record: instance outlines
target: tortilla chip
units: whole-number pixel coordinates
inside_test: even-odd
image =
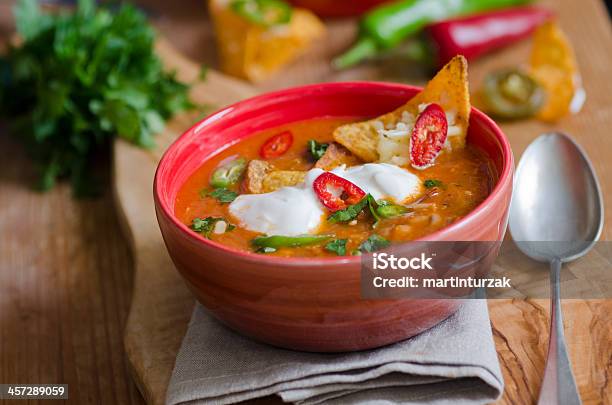
[[[402,114],[405,110],[416,117],[419,113],[419,105],[425,103],[437,103],[447,112],[455,111],[455,125],[460,128],[460,133],[449,137],[449,141],[453,149],[464,147],[468,128],[470,109],[467,69],[467,60],[460,55],[455,57],[437,73],[435,77],[428,82],[424,89],[405,104],[394,111],[368,121],[340,126],[335,130],[333,135],[335,140],[361,159],[367,162],[377,161],[379,157],[377,150],[379,136],[376,129],[377,123],[381,123],[386,127],[394,126],[401,118]]]
[[[341,165],[353,166],[361,163],[360,159],[351,153],[348,149],[337,143],[333,142],[328,147],[323,156],[316,162],[315,167],[328,171],[333,169]]]
[[[248,193],[256,194],[263,193],[264,191],[263,183],[264,179],[270,170],[271,168],[270,164],[264,161],[258,160],[251,160],[247,166],[245,178],[245,187]]]
[[[257,82],[265,79],[293,60],[307,49],[313,42],[324,34],[325,30],[324,24],[310,11],[294,7],[290,23],[280,26],[265,27],[251,22],[237,14],[228,6],[228,2],[224,0],[210,0],[209,5],[210,12],[214,25],[222,70],[228,74]]]
[[[294,186],[298,184],[303,183],[307,172],[305,171],[274,171],[267,174],[263,180],[263,192],[266,193],[274,191],[283,187]]]
[[[530,61],[530,72],[538,83],[545,89],[547,96],[545,103],[536,116],[540,119],[549,122],[555,121],[569,113],[572,101],[580,87],[580,79],[573,49],[569,41],[556,22],[548,22],[537,29],[534,34],[533,45]]]

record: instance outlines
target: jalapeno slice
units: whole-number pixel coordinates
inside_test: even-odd
[[[238,183],[246,168],[247,164],[247,159],[239,157],[221,165],[213,172],[210,181],[210,185],[215,188],[225,188],[234,185]]]
[[[259,249],[277,249],[285,247],[297,247],[315,245],[325,242],[333,238],[333,235],[308,235],[290,236],[275,235],[271,236],[264,236],[253,239],[252,244]]]
[[[253,23],[267,27],[275,25],[284,24],[288,23],[291,19],[292,11],[292,6],[281,0],[233,0],[230,4],[231,9],[236,13]]]
[[[532,117],[543,106],[545,99],[545,93],[541,86],[530,76],[526,73],[515,69],[509,69],[491,73],[485,78],[484,87],[482,94],[483,100],[487,106],[488,112],[498,118],[507,119],[518,119]]]

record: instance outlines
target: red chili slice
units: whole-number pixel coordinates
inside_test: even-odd
[[[417,169],[426,169],[432,165],[442,149],[447,138],[448,126],[446,116],[443,109],[437,104],[429,104],[417,118],[412,133],[410,143],[410,157],[412,166]]]
[[[330,172],[325,172],[316,178],[313,184],[314,191],[323,205],[333,212],[343,209],[350,205],[356,204],[364,198],[366,194],[363,190],[353,183]],[[335,195],[332,191],[341,191],[340,195]]]
[[[281,156],[288,151],[291,146],[293,142],[293,134],[289,131],[285,131],[267,139],[260,149],[260,154],[263,158],[267,159],[274,158]]]

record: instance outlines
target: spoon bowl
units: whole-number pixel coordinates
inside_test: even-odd
[[[577,405],[581,404],[565,343],[560,298],[560,272],[562,263],[574,260],[586,254],[600,237],[603,227],[603,201],[600,187],[592,166],[582,149],[566,135],[559,133],[541,135],[526,149],[519,163],[514,182],[514,192],[510,206],[509,226],[513,239],[523,253],[537,261],[550,262],[551,300],[551,326],[547,361],[538,404]]]
[[[582,149],[566,135],[558,133],[552,133],[539,136],[524,152],[515,175],[514,191],[510,210],[509,223],[510,231],[519,248],[528,256],[537,261],[550,262],[554,257],[564,262],[572,261],[587,253],[599,238],[603,227],[603,203],[600,187],[591,164]]]

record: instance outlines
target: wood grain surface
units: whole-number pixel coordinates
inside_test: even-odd
[[[23,150],[0,129],[0,275],[0,383],[69,383],[71,404],[130,404],[143,402],[129,376],[122,345],[122,338],[133,287],[147,281],[155,290],[140,290],[140,296],[159,294],[166,300],[163,306],[134,306],[125,341],[136,378],[149,403],[162,403],[173,360],[190,314],[192,300],[171,267],[157,267],[165,253],[158,240],[136,251],[137,263],[132,262],[128,246],[135,246],[136,235],[133,229],[159,232],[150,222],[150,207],[134,207],[146,217],[143,223],[118,221],[110,192],[94,201],[76,201],[71,198],[69,187],[64,184],[44,196],[29,189],[34,174]],[[606,13],[598,0],[543,2],[558,10],[563,26],[575,44],[588,95],[584,112],[552,127],[536,123],[505,125],[517,156],[538,132],[555,128],[567,130],[585,147],[593,159],[605,189],[608,225],[611,213],[612,169],[608,156],[612,150],[609,126],[612,122],[612,88],[608,80],[612,35]],[[496,343],[506,381],[503,403],[521,404],[535,402],[543,368],[547,344],[548,302],[537,300],[491,301],[490,310]],[[612,301],[565,301],[563,305],[571,357],[583,400],[589,404],[612,403]],[[206,17],[200,0],[173,2],[151,0],[142,2],[158,28],[173,45],[192,60],[216,65],[210,29],[203,21]],[[313,51],[292,67],[287,75],[263,85],[259,90],[282,87],[298,82],[384,77],[415,82],[411,68],[390,69],[386,66],[367,66],[332,78],[326,64],[315,64],[306,72],[299,66],[332,55],[348,43],[355,29],[352,23],[338,22],[332,28],[336,41]],[[118,189],[117,198],[151,199],[150,174],[142,175],[134,171],[125,183],[124,193]],[[473,84],[478,82],[478,74],[499,63],[513,64],[528,50],[526,44],[481,61],[473,72]],[[0,36],[6,38],[13,30],[9,9],[11,1],[0,2]],[[163,343],[147,353],[148,346],[130,340],[130,335],[147,337],[152,344]],[[163,281],[148,280],[152,268],[165,271]],[[129,160],[130,151],[117,155],[115,168]],[[149,324],[137,321],[142,314],[160,328],[148,329]],[[234,81],[230,81],[235,96],[242,92]],[[611,239],[612,227],[606,226],[604,239]],[[150,165],[159,157],[158,153],[147,156]],[[129,237],[122,237],[119,222]],[[100,165],[102,173],[108,165],[103,160]],[[176,126],[189,125],[191,117]],[[139,269],[134,276],[133,265]]]
[[[152,234],[153,224],[149,223],[138,228],[131,225],[137,270],[134,301],[135,310],[131,313],[126,336],[126,344],[136,378],[148,401],[152,403],[162,403],[173,360],[190,313],[191,301],[183,286],[176,284],[177,276],[169,273],[171,266],[166,253],[155,248],[159,243],[159,235]],[[600,3],[593,1],[580,5],[568,0],[556,2],[543,2],[557,10],[563,27],[575,44],[589,43],[589,49],[577,45],[577,51],[581,66],[589,99],[582,113],[564,120],[555,126],[530,121],[503,125],[518,158],[528,143],[540,133],[560,128],[571,133],[587,150],[593,159],[607,196],[612,192],[612,169],[604,155],[612,150],[612,141],[605,137],[612,114],[611,87],[606,80],[608,70],[606,54],[612,49],[609,26]],[[501,403],[530,403],[536,400],[545,360],[548,335],[548,302],[533,300],[490,300],[492,325],[507,386]],[[564,306],[568,342],[579,386],[585,402],[594,404],[609,400],[612,393],[609,383],[609,365],[612,354],[610,326],[612,302],[565,301]],[[280,75],[257,86],[256,91],[261,92],[293,85],[316,82],[359,79],[399,81],[422,84],[426,78],[423,72],[400,60],[387,60],[341,73],[330,71],[328,59],[351,42],[355,32],[354,22],[346,21],[328,22],[328,41],[323,41]],[[151,202],[136,198],[124,199],[135,195],[133,177],[137,171],[143,176],[146,170],[137,157],[141,152],[121,142],[116,148],[116,183],[120,204],[130,213],[146,207],[136,219],[126,215],[129,221],[144,221],[148,211],[152,211]],[[498,67],[524,63],[528,60],[529,42],[525,43],[472,64],[470,71],[471,87],[477,87],[486,72]],[[222,76],[215,76],[202,85],[195,94],[221,106],[248,91],[246,86],[231,81],[232,92],[216,92]],[[192,50],[181,36],[159,24],[160,28],[171,42],[195,59],[214,65],[215,61],[209,47],[199,46]],[[165,144],[186,128],[182,123],[171,124],[163,135],[159,155]],[[164,59],[174,65],[177,57],[164,43],[160,51]],[[200,38],[211,38],[210,27],[204,22],[199,22]],[[189,68],[189,60],[180,60],[180,70]],[[151,307],[161,308],[153,317],[145,309]],[[153,269],[151,259],[153,250],[158,264]],[[175,334],[167,332],[171,324],[176,328]],[[140,265],[140,250],[147,259]],[[606,227],[604,238],[611,234],[611,227]],[[157,282],[164,286],[163,290],[155,290]],[[153,176],[153,167],[149,167],[147,176]],[[129,173],[123,182],[123,173]]]

